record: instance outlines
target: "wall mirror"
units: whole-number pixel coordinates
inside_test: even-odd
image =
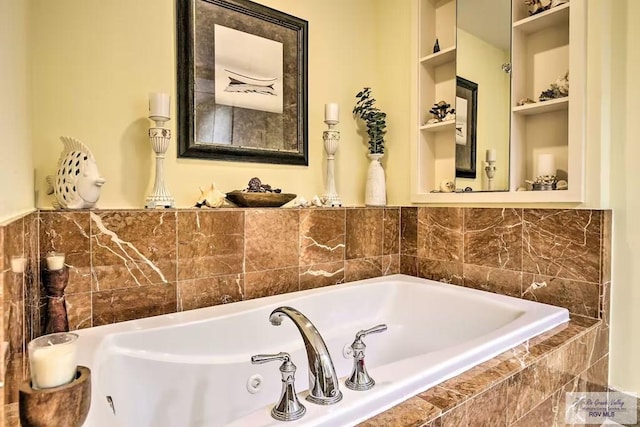
[[[295,17],[253,2],[244,0],[182,0],[176,2],[178,85],[178,156],[220,160],[308,165],[307,145],[307,21]]]
[[[456,189],[469,187],[474,191],[508,191],[509,168],[510,100],[511,26],[511,0],[457,0],[456,61],[457,86],[456,95]],[[495,173],[493,179],[489,181],[485,168],[487,159],[495,159]]]

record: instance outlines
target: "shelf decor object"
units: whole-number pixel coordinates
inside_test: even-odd
[[[46,256],[46,268],[44,272],[45,286],[47,301],[47,313],[45,331],[47,333],[67,332],[69,329],[65,297],[65,290],[67,286],[69,276],[68,269],[64,263],[65,257],[65,253],[49,252]]]
[[[165,123],[170,120],[170,96],[165,93],[151,93],[149,100],[149,118],[155,122],[155,127],[149,128],[149,137],[152,148],[156,156],[156,171],[154,185],[152,192],[146,199],[145,207],[150,209],[159,208],[173,208],[175,204],[174,198],[170,194],[167,188],[164,177],[164,161],[165,155],[168,149],[171,137],[171,130],[165,127]]]
[[[91,373],[89,368],[82,366],[78,366],[75,371],[75,375],[72,381],[66,384],[51,388],[41,389],[34,388],[30,380],[23,381],[19,387],[19,414],[21,427],[51,427],[55,426],[76,427],[82,426],[88,414],[91,403]]]
[[[486,161],[485,172],[487,176],[487,190],[492,192],[493,188],[493,181],[495,176],[496,170],[496,149],[486,149]]]
[[[336,190],[335,175],[335,154],[338,148],[338,144],[340,139],[340,132],[334,129],[339,122],[339,105],[335,103],[329,103],[325,105],[325,118],[324,122],[328,125],[328,130],[323,131],[323,138],[325,151],[327,155],[327,172],[325,188],[325,192],[321,198],[323,205],[328,207],[341,206],[342,202]]]

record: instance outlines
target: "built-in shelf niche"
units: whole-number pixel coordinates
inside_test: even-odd
[[[417,108],[416,145],[412,149],[414,163],[412,167],[412,201],[430,203],[563,202],[579,202],[583,200],[584,186],[585,73],[586,61],[586,0],[575,0],[530,17],[528,7],[520,0],[512,0],[512,70],[510,162],[509,191],[492,193],[435,193],[443,179],[453,179],[455,172],[455,123],[426,124],[431,106],[442,99],[453,104],[455,97],[455,31],[446,29],[455,25],[455,0],[417,0],[419,12],[418,28],[417,83]],[[516,191],[528,180],[535,178],[537,154],[554,153],[556,167],[568,174],[569,191]],[[570,96],[541,102],[539,94],[570,68]],[[441,50],[434,54],[432,50],[437,31]],[[537,103],[518,106],[518,101],[524,98],[534,99]],[[484,164],[480,161],[477,172],[483,173]],[[451,43],[443,42],[448,36]]]

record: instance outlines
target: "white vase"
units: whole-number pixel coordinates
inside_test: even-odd
[[[383,156],[383,154],[368,154],[368,156],[371,161],[368,168],[365,195],[365,204],[368,206],[386,206],[386,192],[385,173],[380,160]]]

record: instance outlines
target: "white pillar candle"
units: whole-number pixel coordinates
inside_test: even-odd
[[[486,162],[495,162],[496,160],[496,150],[494,149],[487,149],[486,152]]]
[[[329,103],[325,104],[325,121],[339,122],[339,105],[336,103]]]
[[[21,256],[12,256],[10,261],[11,265],[11,271],[14,273],[24,273],[24,269],[26,262],[26,258]]]
[[[65,255],[64,253],[51,252],[46,255],[46,259],[47,269],[51,271],[60,270],[64,267]]]
[[[76,354],[77,352],[77,341],[78,335],[71,333],[57,333],[40,337],[33,340],[28,345],[31,376],[32,388],[37,389],[51,388],[60,386],[68,383],[74,380],[77,370]]]
[[[149,98],[149,117],[163,117],[170,118],[170,95],[166,93],[150,93]]]
[[[537,172],[536,176],[541,176],[554,175],[556,174],[554,154],[539,154],[537,158]]]

